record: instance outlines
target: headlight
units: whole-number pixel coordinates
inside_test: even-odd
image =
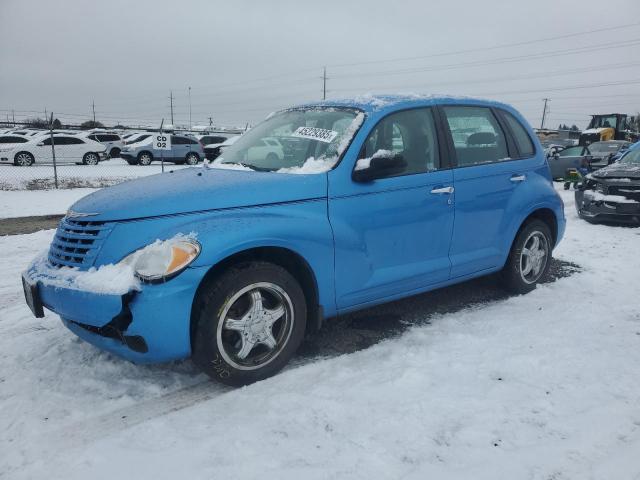
[[[178,274],[196,259],[200,252],[201,248],[199,243],[191,238],[183,236],[177,236],[171,239],[163,241],[159,240],[141,249],[134,252],[123,259],[120,263],[131,267],[140,279],[151,282],[156,281],[167,280]]]

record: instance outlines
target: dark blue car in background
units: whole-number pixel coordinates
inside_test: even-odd
[[[541,146],[522,116],[508,105],[486,101],[440,97],[367,96],[305,105],[278,112],[245,134],[212,164],[136,180],[95,192],[76,203],[61,222],[47,255],[36,259],[22,277],[27,301],[36,315],[43,316],[43,307],[59,314],[66,326],[86,341],[136,362],[162,362],[191,356],[208,375],[230,385],[241,385],[268,377],[283,367],[296,351],[306,331],[317,330],[324,319],[499,271],[507,288],[521,294],[534,289],[549,267],[552,251],[565,229],[564,207],[552,184],[549,168]],[[286,150],[281,158],[261,158],[255,150],[265,138],[281,138]]]

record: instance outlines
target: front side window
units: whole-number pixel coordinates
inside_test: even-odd
[[[333,168],[364,120],[364,114],[350,108],[318,107],[288,110],[275,114],[240,137],[236,142],[224,149],[223,155],[214,161],[214,166],[225,168],[238,168],[250,170],[269,171],[284,173],[323,173]],[[275,139],[283,149],[266,148],[266,139]]]
[[[369,135],[359,155],[360,159],[370,158],[385,151],[391,152],[396,155],[401,155],[407,164],[405,170],[395,176],[423,173],[436,170],[440,167],[438,141],[432,111],[428,108],[420,108],[395,113],[386,117],[379,122]]]
[[[446,106],[443,109],[446,116],[448,125],[453,139],[458,166],[468,166],[501,161],[509,159],[505,136],[495,117],[490,109],[486,107]]]
[[[562,157],[566,157],[579,156],[583,155],[583,153],[585,149],[585,147],[579,146],[575,146],[573,147],[569,147],[559,152],[559,156]]]

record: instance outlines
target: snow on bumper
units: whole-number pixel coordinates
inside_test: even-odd
[[[596,191],[590,190],[577,190],[575,194],[575,202],[576,208],[583,217],[596,219],[609,220],[617,220],[633,222],[640,222],[640,202],[617,195],[606,195]]]
[[[136,288],[130,287],[127,291],[109,290],[98,291],[78,288],[78,283],[84,280],[76,278],[73,283],[68,282],[68,271],[59,270],[59,276],[52,276],[51,267],[44,268],[36,262],[24,273],[26,280],[37,286],[38,296],[45,308],[59,315],[67,328],[84,340],[102,349],[137,363],[158,363],[187,357],[191,354],[190,337],[190,322],[191,310],[196,288],[206,272],[206,268],[188,268],[176,277],[165,283],[153,284],[137,284]],[[89,275],[96,272],[74,272],[74,276]]]

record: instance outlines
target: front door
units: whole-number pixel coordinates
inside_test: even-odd
[[[452,199],[453,183],[452,170],[443,168],[439,138],[431,108],[419,108],[393,113],[382,119],[371,131],[360,152],[359,158],[370,158],[379,150],[388,150],[403,156],[407,163],[405,171],[395,176],[359,184],[342,176],[329,181],[329,216],[335,238],[335,284],[338,309],[347,309],[407,295],[449,278],[450,266],[448,254],[454,220]]]

